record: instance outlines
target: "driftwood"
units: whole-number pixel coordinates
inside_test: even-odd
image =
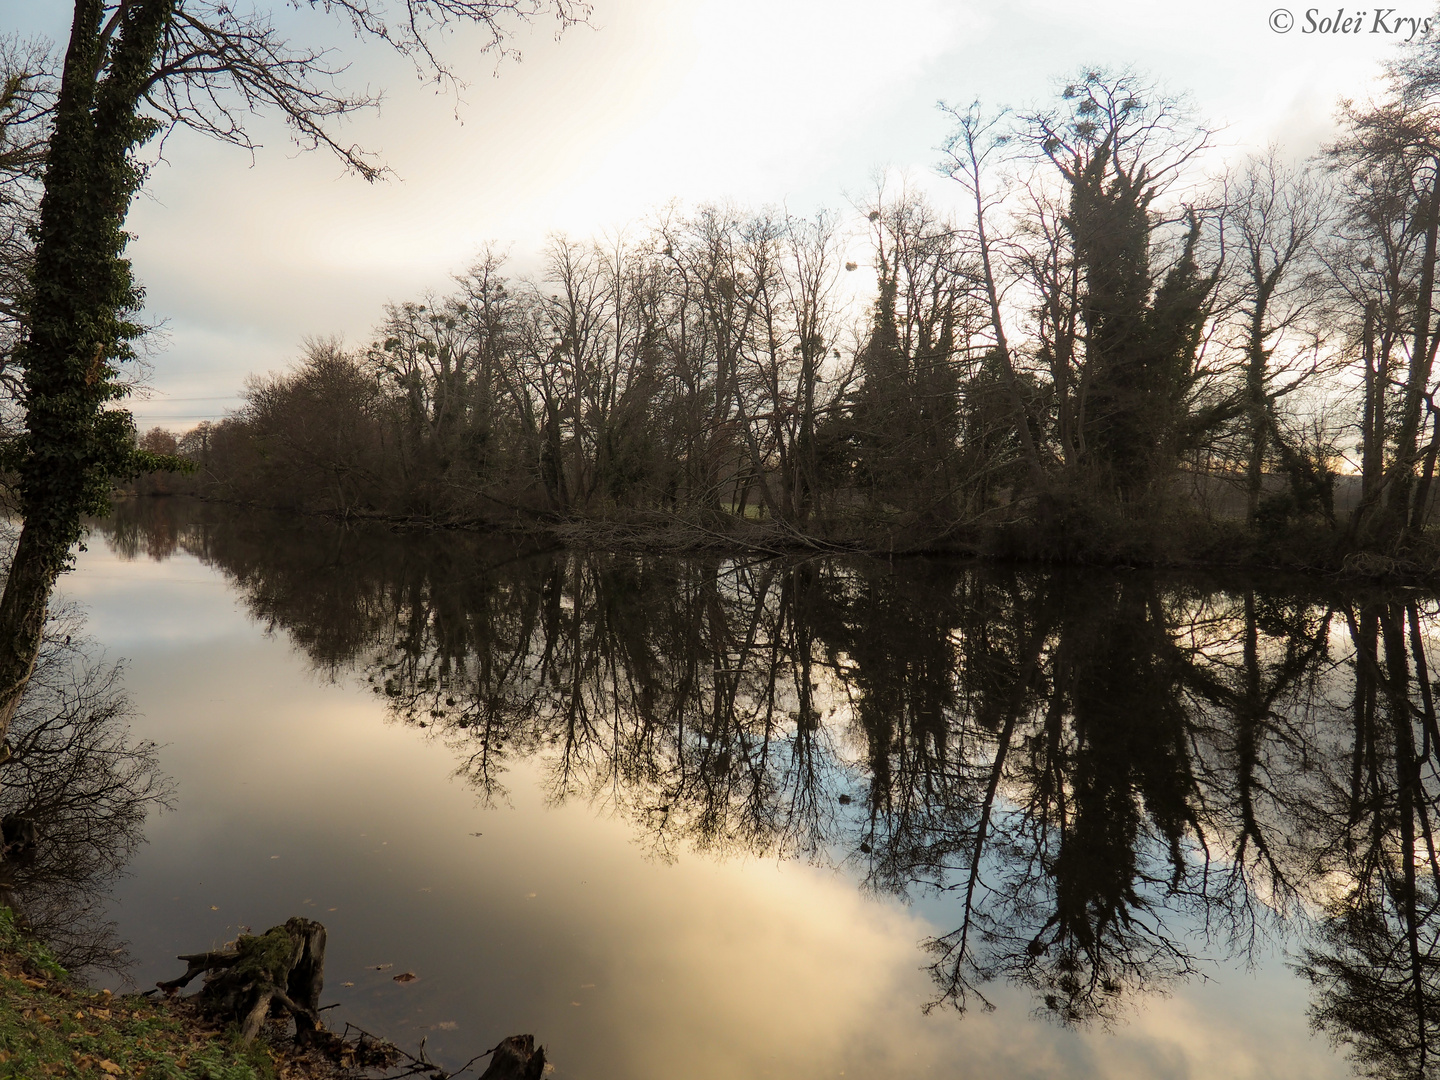
[[[296,1020],[296,1041],[306,1045],[320,1029],[319,999],[322,988],[326,932],[323,924],[297,916],[259,936],[240,935],[231,950],[179,956],[188,966],[184,976],[156,984],[168,993],[183,988],[202,972],[207,976],[196,1001],[205,1012],[237,1023],[243,1042],[253,1041],[272,1011],[287,1010]]]

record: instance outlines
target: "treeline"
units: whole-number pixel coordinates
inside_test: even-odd
[[[223,498],[330,512],[484,522],[611,522],[676,529],[698,538],[767,537],[898,549],[970,544],[1066,558],[1162,556],[1188,543],[1232,553],[1290,546],[1308,561],[1338,560],[1357,550],[1424,557],[1440,429],[1435,393],[1437,239],[1440,235],[1440,55],[1418,45],[1391,66],[1378,104],[1342,107],[1336,138],[1317,162],[1291,168],[1273,151],[1216,180],[1200,167],[1211,135],[1180,103],[1132,73],[1083,72],[1046,108],[1022,115],[955,108],[946,166],[965,195],[966,214],[947,217],[914,192],[881,190],[862,212],[869,254],[861,256],[840,216],[738,212],[722,206],[661,214],[643,234],[599,243],[552,239],[538,279],[512,278],[492,253],[458,276],[452,293],[389,307],[368,349],[315,340],[293,372],[252,380],[236,416],[189,431],[176,448],[200,467],[186,487]],[[862,261],[875,273],[868,305],[849,287]]]

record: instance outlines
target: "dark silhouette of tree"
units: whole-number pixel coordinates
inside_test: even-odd
[[[976,315],[966,274],[968,260],[952,228],[938,217],[921,198],[905,192],[887,201],[882,194],[868,215],[872,224],[878,286],[869,335],[856,357],[861,378],[854,393],[851,420],[859,475],[875,504],[893,506],[909,513],[930,536],[952,525],[965,508],[958,436],[961,430],[959,392],[963,351]]]
[[[1073,338],[1052,347],[1051,366],[1064,360],[1075,368],[1056,382],[1077,397],[1067,411],[1075,417],[1074,448],[1102,490],[1114,491],[1122,504],[1156,505],[1177,459],[1193,439],[1235,408],[1228,403],[1216,412],[1194,408],[1201,338],[1219,271],[1200,266],[1201,215],[1197,208],[1182,205],[1163,213],[1159,201],[1205,144],[1207,133],[1189,120],[1184,108],[1132,74],[1089,70],[1065,87],[1059,108],[1027,117],[1025,138],[1064,181],[1066,204],[1058,217],[1078,288],[1070,299],[1056,296],[1052,303],[1078,306],[1076,323],[1065,321],[1054,329]],[[1178,249],[1165,266],[1164,229],[1178,228]]]
[[[1286,397],[1303,388],[1315,373],[1320,331],[1313,317],[1324,294],[1318,283],[1318,248],[1327,220],[1325,191],[1309,173],[1285,167],[1273,145],[1264,157],[1252,157],[1227,188],[1223,221],[1238,263],[1226,285],[1233,290],[1244,365],[1246,444],[1246,515],[1253,526],[1259,517],[1265,470],[1273,458],[1290,479],[1290,491],[1269,502],[1267,516],[1271,523],[1289,513],[1321,512],[1333,518],[1333,475],[1284,428],[1279,406]]]

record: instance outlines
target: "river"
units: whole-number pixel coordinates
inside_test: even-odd
[[[326,1012],[457,1066],[511,1033],[535,1033],[562,1079],[890,1076],[1317,1078],[1430,1071],[1440,1033],[1440,867],[1431,839],[1440,797],[1431,674],[1438,606],[1432,595],[1317,580],[1044,569],[930,561],[677,559],[604,552],[546,552],[466,533],[393,533],[158,499],[128,501],[97,525],[61,589],[91,668],[123,657],[132,753],[151,787],[92,874],[91,923],[128,942],[127,975],[142,987],[183,970],[175,959],[302,913],[328,927]],[[83,904],[80,887],[38,905]]]

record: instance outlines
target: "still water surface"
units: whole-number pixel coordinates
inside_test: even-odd
[[[97,527],[64,588],[110,656],[124,656],[136,736],[159,743],[157,765],[173,784],[172,810],[148,816],[141,845],[106,892],[141,986],[180,972],[173,958],[304,913],[328,926],[327,1014],[427,1049],[452,1067],[511,1033],[534,1032],[564,1078],[925,1076],[1046,1077],[1343,1077],[1362,1066],[1395,1076],[1430,1071],[1440,1027],[1440,866],[1432,843],[1440,740],[1432,700],[1433,597],[1315,583],[993,568],[931,562],[679,560],[601,553],[534,553],[468,534],[395,535],[142,500]]]

